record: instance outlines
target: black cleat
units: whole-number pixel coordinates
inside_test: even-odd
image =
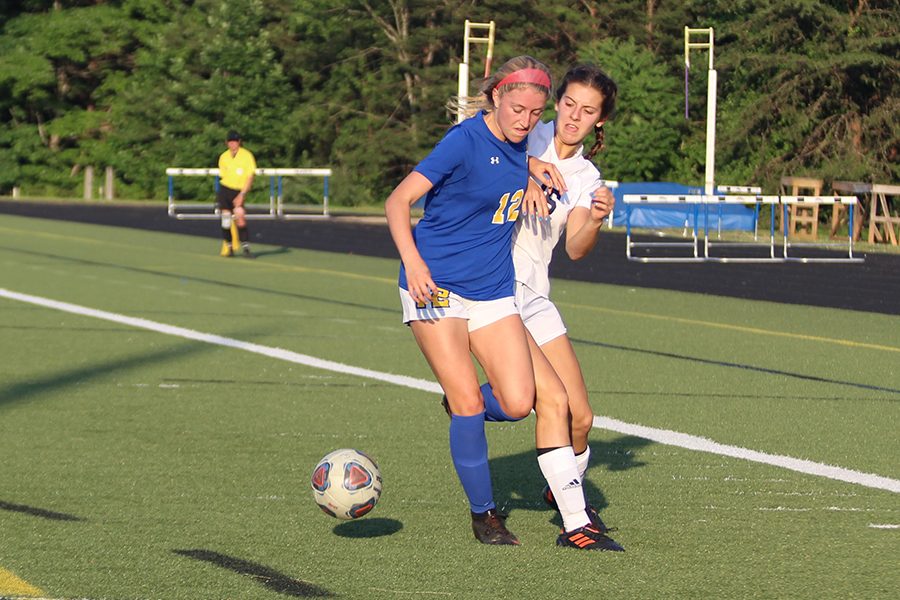
[[[584,550],[594,550],[605,551],[624,552],[624,548],[606,535],[591,525],[587,525],[571,532],[562,531],[558,537],[556,543],[557,546],[574,548]]]
[[[542,492],[542,498],[546,504],[558,513],[559,509],[549,485],[546,485]]]
[[[614,530],[606,526],[600,517],[597,510],[591,504],[586,504],[586,512],[594,528],[595,528],[604,534]],[[559,509],[552,492],[548,486],[545,486],[542,492],[542,497],[545,503],[554,510],[559,512]]]
[[[446,395],[442,396],[441,404],[448,416],[448,417],[452,417],[452,412],[449,406],[449,403]]]
[[[251,251],[249,247],[245,246],[242,251],[243,257],[246,258],[251,259],[255,259],[256,257]]]
[[[506,516],[498,513],[495,508],[482,513],[471,513],[472,519],[472,529],[477,540],[484,544],[495,545],[520,545],[518,538],[506,528],[505,524]]]

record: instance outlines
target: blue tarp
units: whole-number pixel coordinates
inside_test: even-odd
[[[654,195],[703,195],[703,188],[668,182],[629,182],[619,184],[614,193],[616,200],[613,225],[618,226],[626,226],[626,211],[630,211],[630,223],[632,227],[649,228],[693,228],[697,218],[697,227],[701,232],[704,228],[706,206],[697,204],[657,204],[625,205],[623,198],[624,194]],[[709,230],[740,230],[755,231],[757,211],[751,206],[735,204],[709,206]]]

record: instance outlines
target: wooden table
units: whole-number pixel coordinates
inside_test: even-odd
[[[860,202],[854,215],[854,241],[859,239],[862,225],[866,215],[869,222],[868,243],[889,243],[896,246],[900,237],[900,207],[900,203],[892,202],[893,197],[900,196],[900,185],[836,181],[831,186],[835,192],[845,192],[859,196]],[[836,204],[832,219],[832,235],[840,222],[840,210]]]

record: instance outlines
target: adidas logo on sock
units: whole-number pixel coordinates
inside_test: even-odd
[[[581,482],[576,478],[571,481],[565,485],[560,489],[565,490],[581,487]]]

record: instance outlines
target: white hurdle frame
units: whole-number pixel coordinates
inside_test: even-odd
[[[662,262],[779,263],[790,262],[813,263],[862,263],[864,258],[853,256],[853,212],[858,200],[856,196],[808,196],[718,195],[648,195],[626,194],[623,198],[626,208],[626,256],[628,260],[647,263]],[[791,242],[786,227],[782,240],[782,251],[780,256],[776,254],[775,217],[779,205],[783,218],[787,218],[788,206],[792,204],[841,204],[849,207],[849,232],[847,242]],[[632,242],[630,204],[693,205],[694,223],[692,240],[674,242]],[[709,210],[712,205],[737,204],[769,205],[771,214],[768,243],[750,242],[711,242],[709,232]],[[740,257],[712,256],[709,251],[713,246],[724,247],[759,247],[768,248],[769,257]],[[845,246],[847,251],[847,256],[825,257],[803,257],[789,254],[792,248],[824,248]],[[634,256],[632,250],[636,248],[651,248],[656,247],[691,248],[692,256]],[[700,256],[698,231],[699,211],[702,205],[704,213],[703,242],[703,254]],[[755,230],[754,241],[759,239]]]
[[[326,218],[330,217],[329,206],[329,178],[332,174],[331,168],[258,168],[255,172],[255,176],[269,176],[269,205],[246,204],[246,219],[303,219]],[[174,176],[199,176],[214,177],[214,191],[218,191],[219,181],[219,168],[185,168],[171,167],[166,169],[168,180],[168,215],[179,220],[211,220],[220,218],[220,212],[214,199],[210,202],[176,202],[174,198]],[[287,212],[283,200],[283,176],[320,176],[324,178],[323,189],[323,214],[304,214]],[[180,212],[187,210],[204,210],[212,209],[212,212]],[[261,208],[264,212],[258,212]]]
[[[716,262],[764,262],[781,261],[776,255],[775,234],[775,225],[777,206],[780,202],[779,196],[747,195],[728,195],[704,196],[704,260]],[[709,209],[714,204],[719,208],[728,204],[754,205],[754,242],[730,242],[710,241],[709,230]],[[711,256],[710,251],[715,246],[720,247],[745,248],[768,248],[768,258],[762,257],[737,257]],[[769,239],[768,243],[760,243],[758,233],[759,205],[768,205],[770,209],[770,216]],[[721,216],[719,216],[717,231],[717,239],[721,238]],[[735,189],[739,186],[720,186],[719,190],[726,191]],[[760,188],[738,188],[741,189],[751,189],[760,190]]]
[[[624,194],[623,199],[626,212],[626,256],[628,260],[642,262],[697,262],[705,260],[699,254],[698,224],[699,218],[699,206],[703,197],[699,195],[652,195]],[[629,204],[648,204],[683,205],[687,207],[686,212],[688,217],[693,212],[692,242],[633,242],[631,236],[631,213]],[[632,255],[632,249],[641,247],[652,248],[656,247],[691,248],[691,256],[667,257],[638,257]]]
[[[810,247],[815,248],[840,247],[844,246],[845,242],[789,242],[789,227],[784,227],[783,244],[783,260],[806,263],[843,263],[847,262],[858,263],[864,262],[864,258],[853,256],[853,239],[854,215],[858,201],[857,196],[780,196],[783,223],[788,223],[788,206],[792,204],[799,205],[807,204],[828,205],[841,204],[849,207],[848,216],[848,226],[847,257],[801,257],[788,255],[790,248]]]

